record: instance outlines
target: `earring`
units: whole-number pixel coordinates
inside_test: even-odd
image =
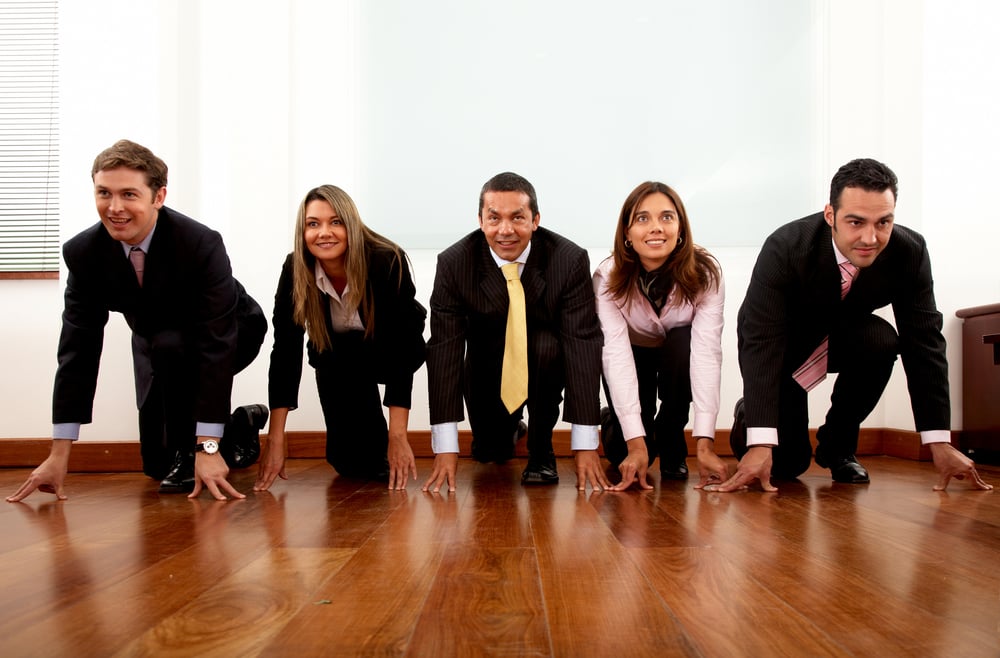
[[[625,243],[626,248],[632,248],[632,241],[627,239],[626,239],[624,245]]]
[[[676,244],[679,246],[683,243],[683,237],[681,236],[679,236]]]

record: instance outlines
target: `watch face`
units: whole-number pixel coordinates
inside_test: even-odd
[[[202,443],[197,445],[198,451],[203,451],[208,454],[214,454],[218,451],[219,447],[217,442],[213,440],[207,440]]]

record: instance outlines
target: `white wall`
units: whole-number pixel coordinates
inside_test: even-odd
[[[995,248],[1000,235],[990,196],[1000,154],[1000,137],[992,113],[1000,68],[992,31],[1000,12],[989,0],[763,2],[759,16],[741,16],[736,3],[710,2],[684,15],[688,3],[628,2],[598,14],[577,3],[543,11],[512,3],[498,24],[474,5],[431,2],[415,13],[399,2],[296,0],[290,3],[177,0],[63,3],[63,240],[95,221],[88,170],[95,153],[122,136],[147,144],[171,165],[168,203],[223,232],[237,275],[269,313],[279,265],[290,245],[295,206],[306,188],[334,181],[353,194],[372,227],[400,240],[413,260],[418,296],[427,305],[437,250],[473,227],[480,183],[501,168],[522,171],[537,185],[545,223],[588,246],[594,264],[607,253],[617,207],[633,183],[655,177],[676,185],[690,206],[696,238],[720,257],[729,291],[724,347],[723,407],[718,427],[727,427],[741,388],[735,352],[735,317],[762,237],[771,227],[822,208],[832,172],[850,157],[869,156],[885,160],[901,178],[898,221],[922,231],[929,240],[952,367],[954,428],[960,428],[960,325],[954,310],[1000,300]],[[0,379],[0,438],[46,437],[50,430],[50,398],[63,282],[0,281],[0,343],[6,376]],[[117,316],[109,324],[93,424],[83,430],[84,440],[135,440],[136,424],[126,326]],[[913,429],[900,367],[867,425]],[[236,380],[233,403],[265,402],[268,338],[262,356]],[[289,429],[319,430],[324,426],[308,367],[299,410],[290,416]],[[427,429],[426,377],[422,369],[415,380],[411,428]],[[536,99],[547,101],[493,131],[502,115],[489,107]],[[562,102],[546,87],[560,71],[570,76],[578,102]],[[646,99],[680,88],[684,110],[650,110]],[[725,62],[741,73],[772,74],[765,88],[734,83]],[[820,424],[830,381],[811,396],[812,425]],[[535,130],[556,124],[565,113],[567,129],[554,135],[554,151]],[[467,85],[433,84],[427,66],[449,66],[435,75],[469,81]],[[530,39],[521,42],[512,11],[522,12]],[[614,67],[601,68],[609,58],[630,70],[616,86]],[[600,131],[576,134],[592,111]],[[782,30],[799,30],[799,38],[780,48]],[[693,71],[703,59],[710,75],[694,76]],[[460,128],[462,139],[447,139],[451,127]],[[420,72],[419,85],[398,86]],[[498,66],[510,52],[513,69]],[[511,142],[519,130],[532,139]],[[610,83],[617,95],[601,93]]]

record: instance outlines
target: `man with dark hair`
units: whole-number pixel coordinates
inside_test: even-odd
[[[68,275],[53,397],[53,439],[50,455],[7,500],[16,503],[37,489],[66,499],[63,488],[72,442],[78,438],[81,424],[90,423],[105,329],[111,310],[122,313],[131,330],[143,472],[160,481],[160,492],[198,495],[205,486],[215,498],[244,497],[227,480],[229,466],[249,466],[259,453],[258,433],[267,419],[266,405],[241,407],[229,415],[233,375],[247,366],[258,353],[268,326],[262,310],[235,278],[220,234],[164,205],[168,167],[146,147],[123,139],[96,156],[92,171],[99,222],[66,242],[63,249]]]
[[[539,227],[540,216],[534,187],[521,176],[507,172],[491,178],[482,188],[479,203],[479,227],[440,254],[431,299],[431,336],[426,347],[432,444],[436,456],[433,470],[423,489],[438,491],[444,483],[454,492],[458,447],[457,423],[463,419],[463,394],[473,435],[472,454],[477,461],[502,463],[512,458],[524,409],[528,414],[527,440],[529,459],[521,478],[523,484],[554,484],[559,481],[552,446],[552,434],[565,388],[564,419],[570,423],[579,489],[584,489],[588,480],[596,487],[609,487],[597,453],[602,336],[597,317],[587,252],[561,236]]]
[[[769,478],[794,479],[808,469],[812,456],[808,425],[807,393],[830,372],[838,373],[826,419],[817,432],[816,463],[831,470],[834,482],[869,483],[869,474],[855,457],[860,425],[877,404],[889,380],[898,353],[902,358],[916,426],[923,443],[929,444],[939,476],[935,489],[943,490],[951,478],[967,479],[979,489],[992,488],[979,477],[971,460],[950,445],[950,410],[948,373],[941,317],[935,302],[930,262],[924,237],[894,222],[898,179],[886,165],[871,159],[856,159],[841,167],[833,178],[826,210],[780,227],[764,242],[738,315],[738,347],[745,397],[737,404],[731,444],[740,461],[736,474],[724,484],[705,488],[731,492],[759,479],[765,491],[775,490]],[[891,304],[896,328],[872,312]]]

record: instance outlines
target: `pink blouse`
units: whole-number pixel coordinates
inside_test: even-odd
[[[710,288],[693,305],[687,302],[679,306],[673,305],[675,289],[658,316],[640,292],[636,291],[630,303],[614,299],[608,289],[608,279],[614,263],[610,256],[600,263],[593,277],[598,313],[604,336],[603,359],[603,372],[611,394],[611,403],[620,421],[626,441],[643,435],[636,369],[631,346],[654,347],[661,345],[666,333],[675,327],[691,326],[690,380],[694,407],[693,436],[714,438],[720,401],[721,367],[722,359],[721,338],[724,322],[725,283],[720,274],[718,290]]]

